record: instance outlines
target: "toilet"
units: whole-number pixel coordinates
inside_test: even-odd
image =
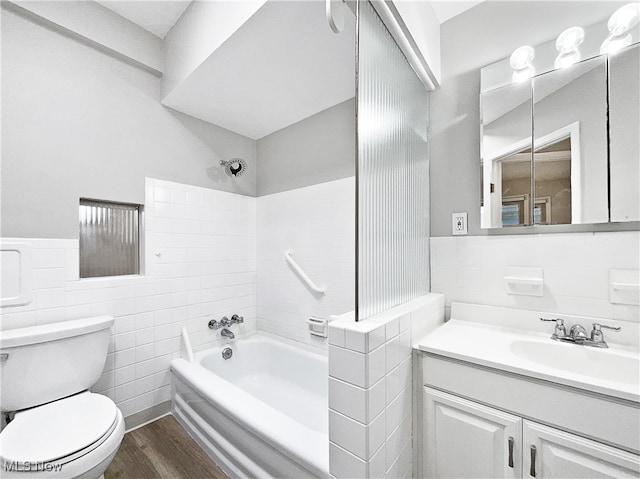
[[[111,399],[88,390],[101,376],[106,360],[110,338],[110,329],[114,321],[110,316],[95,317],[3,331],[0,336],[0,410],[6,423],[0,433],[0,478],[80,478],[95,479],[101,477],[115,455],[124,435],[124,420],[122,414]]]

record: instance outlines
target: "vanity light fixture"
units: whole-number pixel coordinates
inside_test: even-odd
[[[612,36],[620,37],[626,34],[636,25],[640,19],[640,4],[636,3],[631,3],[626,5],[625,5],[614,12],[609,19],[607,25],[609,31]]]
[[[579,50],[579,46],[583,43],[585,34],[584,30],[580,27],[571,27],[562,32],[558,37],[556,41],[556,49],[559,53],[558,57],[555,59],[554,66],[556,68],[563,68],[580,61],[581,58]]]
[[[600,54],[613,54],[632,43],[632,34],[628,34],[625,36],[615,36],[611,35],[605,39],[601,45],[600,50]]]
[[[535,71],[532,65],[533,60],[535,57],[535,51],[533,47],[526,45],[517,48],[512,54],[510,58],[510,65],[514,71],[511,82],[516,83],[524,81],[530,78],[534,75]]]
[[[631,3],[620,8],[613,13],[609,19],[607,25],[610,35],[605,39],[600,48],[600,53],[603,54],[607,53],[612,54],[629,45],[632,43],[632,36],[630,30],[638,24],[640,17],[640,4],[636,3]]]

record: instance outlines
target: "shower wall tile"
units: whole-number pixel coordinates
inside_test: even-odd
[[[31,246],[34,284],[34,301],[26,306],[1,308],[0,326],[2,330],[105,314],[116,317],[104,372],[92,389],[113,399],[126,417],[171,399],[169,364],[172,358],[179,357],[181,328],[186,325],[194,349],[199,350],[225,342],[218,332],[207,329],[207,321],[236,313],[244,316],[246,323],[232,327],[237,336],[256,331],[256,198],[152,179],[146,179],[145,212],[145,258],[143,275],[105,278],[78,279],[79,240],[47,239],[18,239]]]
[[[640,270],[640,231],[616,232],[495,236],[439,237],[430,238],[432,291],[445,294],[448,315],[452,302],[473,303],[638,322],[640,321],[640,306],[611,303],[609,298],[610,272],[615,269]],[[543,268],[544,288],[542,297],[507,295],[504,279],[508,269],[514,267]]]
[[[309,335],[306,321],[310,317],[326,318],[354,310],[355,282],[355,179],[352,177],[265,196],[257,197],[257,236],[260,240],[257,245],[257,293],[258,329],[294,340],[323,348],[327,348],[327,339]],[[285,260],[284,252],[291,249],[296,262],[317,285],[326,287],[326,295],[322,296],[310,290]]]
[[[410,476],[412,469],[413,367],[411,343],[444,322],[444,296],[440,294],[429,294],[380,314],[356,323],[351,315],[345,315],[330,323],[329,370],[329,406],[330,472],[333,477],[393,478]]]

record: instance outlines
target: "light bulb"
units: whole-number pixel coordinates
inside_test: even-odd
[[[523,82],[533,77],[535,73],[535,68],[531,67],[526,68],[514,71],[512,78],[512,83],[518,83]]]
[[[576,51],[580,45],[584,40],[585,33],[581,27],[571,27],[562,32],[558,37],[555,44],[557,51],[564,55]]]
[[[554,66],[555,69],[565,68],[571,65],[580,61],[581,56],[579,51],[575,51],[567,54],[561,54],[555,59]]]
[[[510,57],[510,66],[515,70],[521,70],[530,67],[532,62],[535,57],[535,50],[530,46],[526,45],[518,48],[514,51]]]
[[[640,17],[640,4],[636,3],[630,3],[620,8],[612,14],[607,23],[608,29],[612,36],[622,36],[635,26],[638,22]]]
[[[601,44],[600,51],[601,54],[613,54],[632,43],[632,34],[628,34],[625,36],[615,36],[611,35]]]

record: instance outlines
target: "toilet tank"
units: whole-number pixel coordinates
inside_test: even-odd
[[[111,335],[110,329],[114,321],[112,316],[101,316],[2,331],[0,331],[0,411],[14,411],[31,407],[62,398],[87,389],[97,382],[101,375],[105,364]]]

